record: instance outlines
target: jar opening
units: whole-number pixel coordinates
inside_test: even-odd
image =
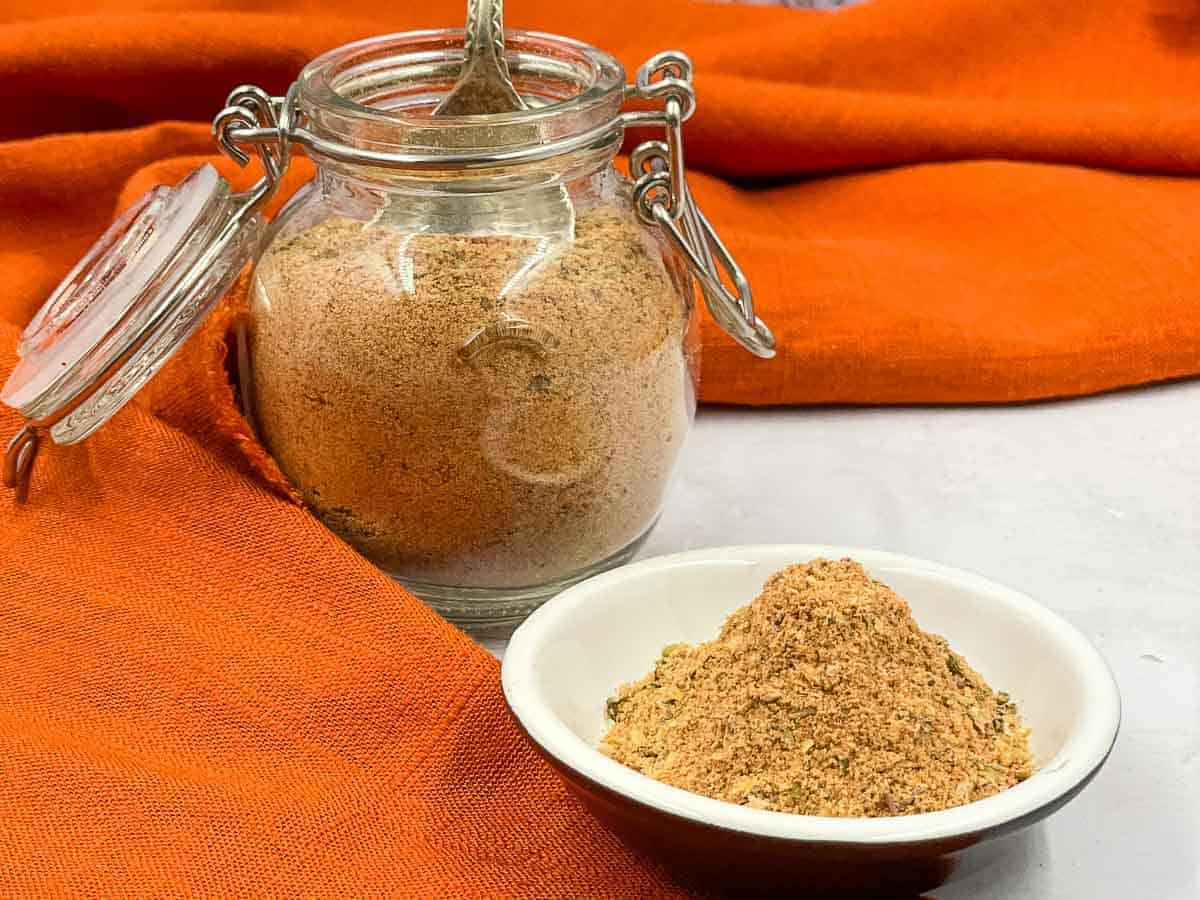
[[[612,56],[588,45],[561,36],[513,30],[506,34],[506,56],[514,86],[529,106],[527,110],[496,115],[432,116],[432,111],[455,84],[464,61],[464,32],[460,29],[443,29],[381,36],[338,47],[311,62],[299,76],[299,112],[319,136],[365,150],[432,153],[491,148],[506,149],[540,145],[582,134],[608,124],[619,130],[618,116],[624,97],[625,71]]]

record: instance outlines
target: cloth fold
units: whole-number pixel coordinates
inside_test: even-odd
[[[244,896],[664,896],[672,893],[651,865],[623,849],[569,798],[512,724],[500,695],[496,661],[354,553],[300,509],[268,494],[198,442],[132,406],[88,442],[44,455],[36,471],[31,504],[0,511],[0,892],[8,895],[97,894]],[[11,366],[15,329],[3,324],[3,365]],[[15,416],[4,410],[0,428],[15,429]]]
[[[702,400],[755,404],[1006,402],[1069,396],[1194,375],[1200,368],[1200,308],[1191,293],[1198,262],[1190,238],[1198,184],[1182,176],[1200,169],[1200,14],[1185,0],[1038,5],[1019,0],[997,2],[880,0],[833,14],[703,3],[509,3],[510,24],[572,34],[614,52],[630,69],[664,46],[684,47],[694,58],[700,103],[685,135],[695,194],[753,281],[759,308],[780,339],[779,359],[763,364],[744,354],[706,318]],[[373,0],[356,5],[348,17],[330,16],[319,3],[269,0],[247,14],[167,0],[142,13],[118,3],[47,17],[45,4],[10,3],[0,33],[0,95],[9,110],[0,131],[0,229],[7,294],[0,316],[22,323],[112,214],[120,181],[155,159],[213,151],[203,124],[159,124],[159,119],[210,120],[231,87],[249,81],[281,93],[307,59],[333,45],[370,34],[458,22],[461,3],[447,0],[403,8]]]
[[[650,897],[679,893],[651,861],[622,848],[565,793],[504,712],[494,660],[378,573],[305,513],[238,417],[226,370],[228,332],[244,295],[239,290],[130,407],[81,446],[44,449],[26,507],[0,496],[0,893]],[[695,59],[700,110],[685,131],[694,192],[748,273],[782,348],[775,362],[755,361],[705,320],[702,399],[735,403],[991,402],[1058,397],[1193,375],[1200,371],[1200,306],[1193,297],[1198,265],[1192,232],[1200,166],[1200,11],[1182,0],[1039,4],[1021,0],[878,0],[834,14],[678,2],[512,0],[508,24],[570,34],[615,52],[630,70],[653,52],[677,45]],[[18,329],[118,210],[155,182],[174,181],[214,152],[207,122],[239,82],[281,92],[310,57],[343,41],[378,33],[460,22],[461,0],[404,5],[364,0],[342,15],[317,0],[267,0],[242,13],[215,2],[8,1],[0,19],[0,378],[12,368]],[[221,171],[243,184],[254,175],[224,163]],[[0,432],[16,430],[16,416],[0,408]],[[289,191],[313,171],[298,161]]]

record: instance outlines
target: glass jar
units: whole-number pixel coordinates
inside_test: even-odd
[[[536,601],[589,574],[628,559],[653,526],[694,409],[695,336],[690,283],[679,258],[635,213],[631,183],[613,168],[619,132],[570,152],[473,168],[454,163],[428,170],[343,162],[312,151],[318,175],[281,213],[253,278],[249,339],[256,430],[315,514],[351,545],[443,612],[460,620],[520,616]],[[429,117],[431,106],[453,79],[456,66],[430,67],[428,57],[455,46],[458,36],[447,32],[370,40],[337,50],[311,63],[299,78],[298,107],[316,136],[358,150],[498,149],[507,141],[571,137],[612,121],[623,103],[624,75],[610,57],[561,39],[516,34],[509,41],[516,87],[540,105],[508,125]]]
[[[698,345],[693,299],[697,285],[717,321],[754,354],[771,356],[774,339],[753,311],[749,286],[687,193],[681,126],[695,108],[690,63],[681,53],[660,54],[641,68],[632,86],[613,57],[584,44],[551,35],[510,32],[506,52],[512,81],[530,109],[498,115],[433,117],[431,111],[454,84],[463,63],[463,32],[444,30],[372,38],[336,49],[310,63],[283,99],[249,86],[237,89],[213,124],[221,149],[241,163],[258,154],[265,177],[246,194],[219,197],[223,215],[208,228],[228,244],[199,245],[211,264],[219,256],[224,285],[248,255],[257,259],[251,283],[247,365],[239,375],[248,415],[259,437],[316,515],[352,546],[452,620],[475,626],[514,622],[564,586],[629,559],[653,528],[694,411]],[[255,214],[276,187],[298,146],[315,162],[317,174],[265,229]],[[631,156],[631,180],[613,166],[627,126],[662,127],[666,140],[642,143]],[[10,461],[10,469],[27,471],[42,418]],[[174,204],[213,205],[204,197],[170,195]],[[623,110],[629,96],[660,108]],[[120,240],[101,255],[120,255]],[[149,378],[158,360],[136,373]]]

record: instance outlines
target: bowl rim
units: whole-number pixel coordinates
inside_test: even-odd
[[[629,800],[699,824],[766,838],[838,844],[905,844],[964,837],[1016,826],[1063,803],[1081,789],[1105,762],[1115,742],[1121,719],[1121,700],[1116,680],[1101,654],[1077,628],[1029,596],[973,573],[897,553],[842,546],[803,544],[760,544],[709,548],[659,556],[610,570],[570,587],[535,611],[513,634],[502,661],[502,686],[506,701],[524,732],[545,755],[578,775]],[[1031,618],[1048,634],[1080,677],[1085,704],[1058,752],[1027,780],[991,797],[942,811],[895,817],[857,818],[822,817],[755,809],[709,798],[658,782],[605,756],[576,735],[550,709],[538,686],[534,668],[545,639],[596,595],[619,589],[621,584],[656,571],[702,563],[742,561],[755,564],[780,555],[801,561],[817,557],[857,559],[869,570],[875,567],[907,568],[949,579],[1024,617]]]

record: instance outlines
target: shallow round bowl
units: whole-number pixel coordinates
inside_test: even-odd
[[[692,888],[814,897],[907,897],[975,871],[995,860],[1012,841],[999,840],[1055,812],[1089,783],[1112,749],[1120,719],[1120,698],[1111,672],[1094,647],[1071,625],[1025,595],[975,575],[896,554],[842,547],[799,545],[767,545],[704,550],[651,559],[599,575],[565,591],[532,615],[513,635],[503,662],[503,688],[509,705],[529,738],[591,812],[619,837],[659,861]],[[648,673],[666,644],[712,640],[729,613],[754,599],[768,576],[787,565],[816,557],[851,557],[907,600],[920,627],[944,636],[996,690],[1008,691],[1021,711],[1038,768],[1031,778],[992,797],[948,810],[909,816],[854,819],[808,816],[753,809],[700,796],[655,781],[604,756],[596,748],[605,728],[605,702],[618,686]]]

